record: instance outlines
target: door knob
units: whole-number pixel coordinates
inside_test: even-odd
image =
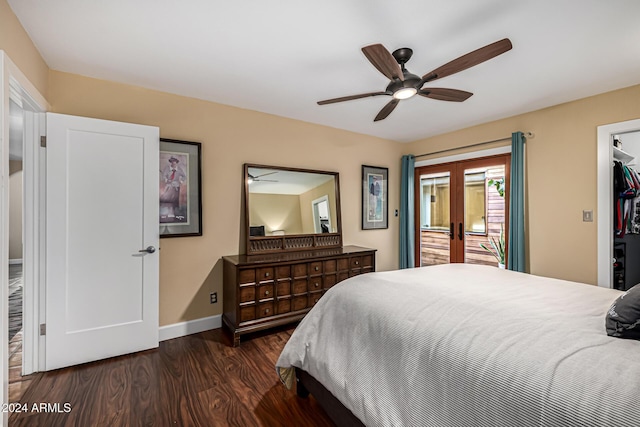
[[[156,251],[155,247],[151,246],[148,246],[147,248],[140,250],[137,252],[144,253],[148,253],[150,254],[155,252]]]

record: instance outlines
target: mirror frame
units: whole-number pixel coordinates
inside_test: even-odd
[[[255,254],[274,253],[342,247],[342,234],[341,211],[339,184],[339,173],[327,171],[287,167],[245,163],[243,169],[244,191],[244,206],[246,245],[246,252],[248,255]],[[250,211],[248,173],[249,168],[273,169],[291,172],[322,174],[333,176],[335,185],[336,221],[336,227],[337,232],[330,233],[296,234],[277,236],[250,236],[250,222],[249,213]]]

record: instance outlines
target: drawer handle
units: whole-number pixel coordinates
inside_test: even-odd
[[[355,265],[359,265],[359,261],[356,260],[355,263]]]
[[[267,308],[266,310],[265,308],[265,314],[268,314],[270,311],[271,310]]]
[[[317,266],[315,266],[315,271],[318,271],[319,269],[319,267]]]
[[[268,273],[267,271],[265,274],[265,277],[269,277],[270,275],[269,271]]]
[[[317,281],[315,284],[315,287],[319,287],[319,283]]]
[[[265,294],[267,297],[270,293],[270,291],[266,290],[265,293]]]

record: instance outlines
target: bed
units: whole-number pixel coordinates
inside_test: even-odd
[[[338,425],[463,427],[496,426],[582,426],[605,427],[640,426],[640,341],[609,337],[605,331],[605,315],[621,291],[470,264],[449,264],[398,271],[371,273],[351,278],[331,288],[296,328],[276,363],[276,369],[283,383],[290,388],[299,379],[298,393],[303,396],[308,390],[317,398]]]

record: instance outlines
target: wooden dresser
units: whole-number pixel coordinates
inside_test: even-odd
[[[240,335],[297,321],[303,318],[329,288],[351,276],[375,271],[375,250],[354,246],[347,246],[337,248],[314,250],[291,251],[282,253],[251,255],[236,255],[223,257],[223,311],[223,324],[233,335],[234,346],[240,345]]]

